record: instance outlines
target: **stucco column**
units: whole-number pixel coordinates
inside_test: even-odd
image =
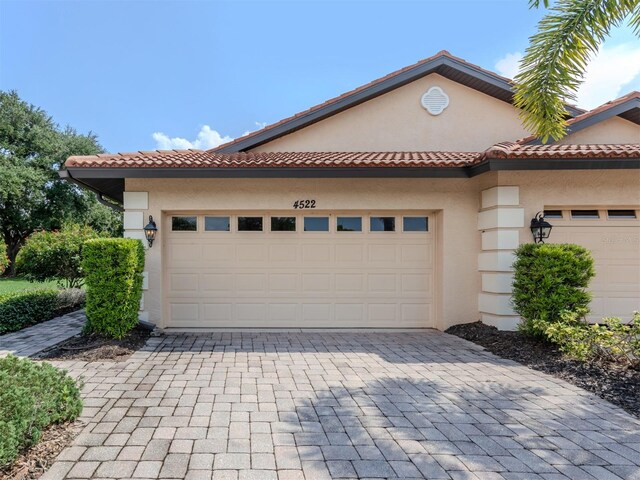
[[[123,221],[125,238],[132,238],[141,240],[146,251],[149,247],[144,233],[145,217],[145,213],[148,208],[148,192],[124,192],[123,204],[125,209]],[[143,271],[143,292],[140,304],[139,320],[149,321],[149,313],[145,310],[144,299],[144,293],[148,288],[148,271]]]
[[[524,209],[520,208],[519,193],[519,186],[497,186],[482,191],[481,208],[478,217],[478,228],[482,233],[482,244],[478,259],[478,268],[482,280],[478,303],[481,319],[484,323],[495,326],[502,330],[511,330],[515,328],[520,319],[511,307],[511,299],[513,272],[514,251],[519,245],[519,231],[524,225]]]

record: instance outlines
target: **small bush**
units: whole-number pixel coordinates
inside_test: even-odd
[[[6,465],[13,461],[21,449],[35,444],[39,439],[43,429],[49,425],[74,420],[82,412],[82,404],[79,389],[75,381],[60,370],[47,363],[38,363],[12,356],[0,359],[0,433],[0,466]]]
[[[76,310],[81,307],[84,302],[84,292],[77,290],[61,290],[50,289],[46,290],[26,291],[11,292],[0,296],[0,335],[19,330],[51,319],[68,312]]]
[[[0,237],[0,275],[4,272],[9,265],[9,258],[7,257],[6,250],[6,246]]]
[[[583,247],[571,244],[523,244],[516,251],[516,260],[514,264],[513,301],[514,310],[524,319],[519,328],[526,334],[546,337],[544,324],[560,321],[563,312],[587,312],[591,296],[586,290],[594,273],[593,260],[589,251]]]
[[[621,319],[614,317],[603,318],[603,324],[590,324],[584,320],[584,312],[565,312],[559,322],[543,324],[539,321],[539,328],[544,328],[546,336],[553,342],[559,345],[562,352],[580,360],[599,360],[630,365],[635,367],[640,366],[640,312],[634,312],[633,320],[627,324],[623,323]]]
[[[144,249],[141,241],[133,239],[112,238],[88,240],[84,245],[82,266],[84,271],[87,291],[86,312],[87,316],[86,331],[92,333],[99,333],[118,339],[124,337],[138,322],[138,313],[142,292],[142,274],[144,267]]]
[[[55,280],[62,286],[69,288],[79,288],[83,283],[83,274],[81,266],[81,255],[84,242],[89,239],[98,237],[97,233],[89,227],[72,224],[64,227],[61,231],[41,231],[33,233],[27,240],[19,252],[16,259],[16,272],[31,281],[41,282]]]

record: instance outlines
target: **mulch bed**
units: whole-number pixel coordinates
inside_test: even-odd
[[[116,340],[96,334],[75,336],[51,348],[40,353],[37,357],[38,359],[57,360],[74,360],[90,362],[101,361],[124,361],[131,355],[138,350],[142,348],[151,334],[150,330],[141,326],[137,326],[121,340]]]
[[[640,371],[616,364],[600,362],[583,362],[565,357],[554,344],[528,337],[518,332],[500,331],[496,328],[479,322],[451,326],[446,332],[482,346],[487,350],[501,357],[513,360],[532,368],[558,377],[591,392],[640,418]]]
[[[27,480],[38,479],[54,462],[56,458],[65,447],[71,444],[73,439],[81,430],[83,425],[77,421],[72,423],[56,424],[47,427],[43,432],[40,441],[35,445],[21,452],[17,459],[10,465],[0,468],[0,478],[10,480]]]

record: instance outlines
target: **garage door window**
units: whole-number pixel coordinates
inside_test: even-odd
[[[204,216],[205,220],[204,223],[205,227],[205,231],[230,231],[230,217],[226,216],[219,216],[221,217],[213,216]]]
[[[608,218],[611,219],[635,219],[636,217],[636,212],[633,210],[608,210]]]
[[[571,210],[571,217],[574,219],[597,219],[599,218],[599,214],[598,210]]]
[[[329,232],[329,217],[304,217],[304,232]]]
[[[362,217],[337,217],[337,232],[362,232]]]
[[[197,231],[197,216],[172,216],[172,231]]]
[[[403,217],[403,232],[428,232],[428,217]]]
[[[370,232],[380,232],[382,231],[387,232],[395,232],[395,217],[370,217]]]
[[[238,217],[238,231],[263,231],[263,217]]]
[[[271,231],[283,231],[287,232],[290,231],[295,232],[296,228],[296,217],[271,217]]]

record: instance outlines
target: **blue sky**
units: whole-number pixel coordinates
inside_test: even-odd
[[[445,49],[485,68],[511,76],[543,11],[529,10],[527,0],[477,1],[254,1],[224,1],[50,0],[0,0],[0,90],[16,89],[22,98],[45,109],[61,125],[67,124],[82,132],[94,131],[107,151],[120,152],[169,147],[207,147],[273,122]],[[616,31],[590,71],[590,86],[579,97],[587,108],[640,87],[640,43],[627,28]]]

